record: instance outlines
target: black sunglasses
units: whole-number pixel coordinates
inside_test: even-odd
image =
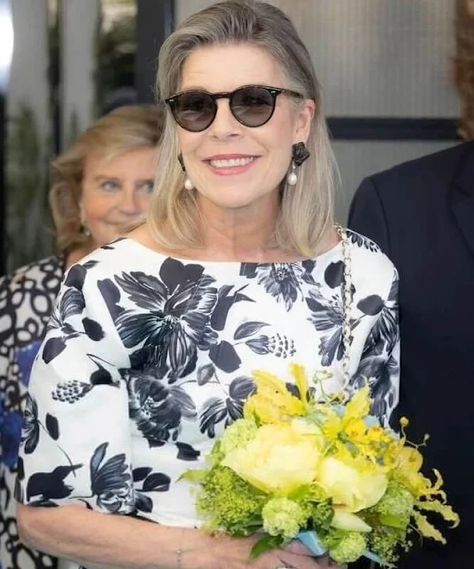
[[[243,125],[249,127],[259,127],[268,122],[274,113],[277,96],[283,93],[298,98],[304,98],[301,94],[287,89],[256,85],[249,85],[238,88],[232,92],[209,93],[201,90],[192,90],[183,92],[164,100],[169,106],[175,120],[183,129],[193,132],[200,132],[208,128],[215,119],[217,112],[217,99],[228,98],[231,112],[235,119]]]

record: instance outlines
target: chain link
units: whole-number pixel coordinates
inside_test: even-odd
[[[349,384],[351,376],[350,371],[350,352],[352,341],[352,333],[350,321],[350,317],[352,310],[353,291],[352,276],[352,269],[350,248],[346,230],[340,225],[336,223],[335,228],[342,242],[343,256],[343,268],[344,276],[342,286],[343,314],[343,357],[342,361],[344,385],[343,388],[345,390]]]

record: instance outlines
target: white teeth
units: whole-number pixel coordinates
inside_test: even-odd
[[[255,159],[254,157],[241,157],[243,158],[223,159],[215,160],[211,160],[210,163],[214,168],[227,168],[243,166],[247,165]]]

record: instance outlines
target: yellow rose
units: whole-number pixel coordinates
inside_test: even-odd
[[[318,449],[318,436],[301,432],[298,426],[294,427],[290,424],[270,424],[260,427],[254,439],[243,448],[237,448],[228,453],[222,464],[230,468],[242,478],[264,492],[285,496],[301,486],[309,484],[315,479],[321,455]]]
[[[330,497],[332,497],[335,505],[344,506],[344,510],[348,512],[357,512],[363,509],[368,508],[376,504],[386,491],[388,480],[385,474],[367,469],[359,469],[336,458],[332,457],[328,457],[320,461],[320,466],[317,480]]]

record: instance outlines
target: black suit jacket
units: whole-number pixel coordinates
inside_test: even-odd
[[[425,450],[425,469],[438,468],[444,477],[449,499],[461,516],[461,524],[458,529],[445,531],[448,546],[438,546],[425,543],[423,550],[408,556],[401,565],[404,569],[440,569],[474,567],[474,143],[466,143],[426,157],[406,163],[365,179],[356,192],[349,215],[349,227],[375,240],[392,260],[400,272],[401,388],[399,413],[410,417],[413,423],[408,432],[410,440],[421,441],[426,431],[432,435]]]

